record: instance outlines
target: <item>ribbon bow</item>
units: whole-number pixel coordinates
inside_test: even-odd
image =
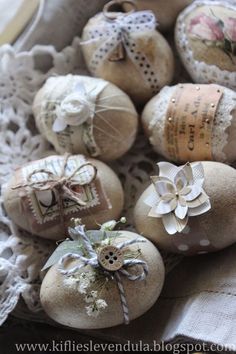
[[[84,225],[79,225],[74,228],[69,228],[69,234],[73,239],[79,235],[83,241],[89,256],[89,258],[85,257],[81,255],[72,253],[68,253],[61,257],[59,264],[59,270],[61,274],[68,276],[75,274],[79,270],[88,264],[94,268],[101,268],[105,274],[111,275],[111,272],[104,270],[100,264],[98,259],[98,255],[94,249],[92,245],[90,240],[86,234]],[[148,266],[146,262],[142,260],[132,258],[124,260],[122,268],[112,273],[117,282],[118,289],[119,289],[124,318],[124,323],[127,324],[129,323],[129,311],[125,295],[124,289],[120,275],[127,277],[131,281],[141,281],[145,279],[148,273]],[[128,246],[132,244],[147,242],[142,238],[135,238],[135,239],[126,241],[116,245],[117,249],[121,250]],[[137,275],[131,274],[127,268],[137,265],[142,266],[142,272]],[[76,259],[81,262],[73,268],[67,269],[65,267],[66,261]]]
[[[87,204],[80,198],[80,194],[73,190],[73,186],[79,185],[83,186],[91,184],[95,180],[97,173],[97,169],[92,163],[88,162],[81,165],[73,171],[70,175],[66,176],[66,170],[70,154],[66,154],[63,163],[62,169],[60,175],[56,174],[49,170],[43,168],[41,169],[36,169],[27,176],[27,180],[26,184],[22,184],[11,188],[16,189],[24,187],[29,187],[36,191],[40,191],[53,190],[56,192],[56,196],[59,209],[59,214],[61,219],[61,223],[65,232],[65,218],[63,210],[63,198],[66,197],[74,201],[80,206],[84,206]],[[78,176],[85,172],[81,171],[87,166],[91,166],[93,169],[93,174],[87,174],[83,181],[78,179]],[[45,174],[49,178],[39,181],[34,181],[32,178],[41,173]]]
[[[109,17],[109,12],[104,12],[104,16],[107,20],[96,27],[96,30],[89,31],[90,39],[81,43],[81,45],[86,45],[97,41],[103,39],[101,46],[95,51],[93,56],[89,65],[91,71],[96,72],[97,67],[107,58],[111,61],[117,61],[124,60],[126,53],[137,67],[139,71],[141,71],[145,80],[150,86],[155,94],[159,90],[158,79],[155,74],[147,57],[136,48],[136,43],[129,34],[140,32],[156,30],[157,22],[155,16],[151,11],[140,11],[126,14],[124,13],[117,13],[116,17],[114,18]]]

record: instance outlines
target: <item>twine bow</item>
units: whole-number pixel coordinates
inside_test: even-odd
[[[61,224],[66,235],[65,215],[64,214],[63,199],[66,197],[72,200],[81,206],[85,206],[86,202],[81,199],[80,194],[73,190],[73,186],[83,186],[91,184],[95,180],[97,173],[97,169],[92,163],[88,162],[84,163],[74,170],[71,174],[67,176],[66,172],[68,161],[70,154],[65,154],[65,155],[60,175],[54,173],[50,170],[42,168],[40,169],[36,169],[30,173],[27,177],[27,182],[12,188],[12,189],[16,189],[24,187],[29,187],[35,191],[39,191],[54,190],[56,193],[56,198],[58,205]],[[86,174],[86,176],[83,181],[79,181],[76,177],[80,174],[85,173],[81,171],[87,166],[91,166],[93,169],[93,173],[90,175]],[[38,181],[33,181],[33,177],[40,173],[42,173],[49,177],[44,180]]]
[[[94,268],[101,268],[104,272],[104,274],[110,275],[112,274],[117,282],[117,285],[119,290],[124,319],[124,323],[127,324],[129,323],[129,310],[125,294],[124,288],[122,283],[121,274],[131,281],[141,281],[145,279],[148,273],[148,266],[146,262],[142,260],[138,259],[128,259],[124,260],[123,267],[117,271],[113,272],[112,273],[102,268],[98,260],[98,255],[92,246],[91,242],[86,234],[84,225],[79,225],[74,228],[69,228],[69,233],[71,236],[73,238],[79,235],[83,241],[89,256],[89,258],[83,256],[78,254],[70,253],[65,254],[59,261],[59,270],[62,275],[70,276],[74,274],[86,265],[90,265]],[[121,243],[115,246],[120,250],[128,246],[136,243],[140,243],[147,242],[141,238],[135,238],[135,239],[126,241]],[[128,269],[131,267],[138,265],[142,266],[142,272],[137,275],[131,274]],[[72,268],[68,269],[65,268],[65,265],[68,260],[76,260],[77,258],[81,263]]]
[[[131,35],[133,33],[156,30],[157,22],[155,16],[151,11],[141,11],[125,13],[118,13],[111,17],[106,9],[104,15],[106,21],[97,26],[95,30],[89,30],[90,39],[86,41],[81,42],[81,45],[86,45],[103,39],[101,45],[94,53],[90,63],[89,64],[90,70],[95,73],[97,68],[103,61],[107,59],[111,61],[119,61],[125,59],[125,55],[126,53],[142,74],[145,80],[150,86],[153,92],[155,93],[159,90],[158,82],[158,78],[153,70],[147,57],[136,48],[137,46]]]

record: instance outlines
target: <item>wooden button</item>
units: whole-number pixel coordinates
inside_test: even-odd
[[[98,254],[98,260],[101,266],[105,269],[109,271],[116,271],[123,267],[123,255],[122,251],[117,248],[117,247],[109,245],[110,246],[106,246],[101,249]]]

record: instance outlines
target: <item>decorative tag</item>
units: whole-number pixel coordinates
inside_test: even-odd
[[[182,85],[178,85],[170,101],[166,116],[165,131],[165,142],[170,159],[181,162],[201,160],[212,160],[211,141],[213,124],[218,105],[223,93],[219,86],[215,85],[204,85],[184,84]]]
[[[44,170],[52,172],[52,175],[56,177],[61,176],[65,157],[61,156],[50,156],[50,157],[36,161],[25,166],[17,171],[17,185],[20,186],[22,185],[26,192],[22,196],[22,203],[23,211],[28,217],[32,226],[32,230],[41,231],[48,226],[53,226],[59,223],[61,218],[57,195],[57,192],[54,187],[43,190],[37,190],[26,186],[28,181],[28,177],[33,173],[31,180],[34,183],[44,183],[52,177],[43,172],[34,173],[34,171]],[[90,184],[85,182],[91,180],[91,166],[87,165],[82,168],[86,161],[83,155],[77,155],[75,156],[70,156],[66,165],[63,177],[68,178],[76,170],[81,166],[82,170],[74,176],[73,183],[71,187],[84,203],[81,205],[67,195],[63,195],[63,211],[65,220],[69,220],[73,217],[83,217],[102,210],[106,210],[111,207],[109,201],[106,196],[101,183],[98,178],[94,179]]]

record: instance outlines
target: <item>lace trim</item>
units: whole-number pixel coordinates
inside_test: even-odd
[[[186,26],[185,22],[185,18],[193,12],[197,8],[203,5],[217,5],[222,6],[222,1],[213,0],[201,0],[194,2],[183,11],[179,16],[176,24],[175,35],[175,39],[177,48],[180,56],[184,64],[186,69],[191,76],[194,82],[201,83],[210,83],[214,82],[230,88],[236,91],[236,72],[231,72],[226,70],[222,70],[214,65],[209,65],[204,62],[200,62],[194,59],[193,51],[191,49],[189,45]],[[230,1],[225,0],[224,5],[227,5],[228,8],[235,11],[235,3]]]
[[[212,135],[212,149],[213,157],[218,161],[226,162],[227,160],[224,150],[228,142],[228,135],[227,130],[231,125],[233,117],[233,111],[236,107],[236,93],[226,88],[224,90],[224,94],[222,97],[215,117]],[[154,147],[156,151],[160,153],[168,159],[168,153],[166,149],[165,142],[164,138],[165,120],[166,113],[169,102],[175,90],[175,86],[171,87],[165,86],[167,87],[163,88],[157,97],[152,111],[156,113],[155,114],[149,125],[149,130],[151,131],[150,142]]]

